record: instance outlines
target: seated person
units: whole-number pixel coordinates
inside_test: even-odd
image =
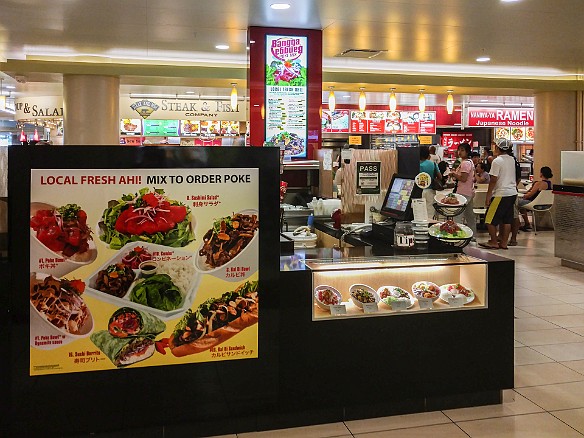
[[[474,151],[470,153],[469,157],[473,162],[474,166],[476,167],[476,166],[480,161],[480,155],[478,152],[474,152]]]
[[[488,184],[490,180],[490,175],[489,173],[490,167],[487,163],[479,162],[476,166],[476,171],[475,175],[476,183],[479,184]]]
[[[519,229],[523,231],[527,231],[531,230],[531,228],[526,210],[520,208],[528,204],[534,200],[541,191],[546,190],[552,190],[552,184],[550,180],[553,176],[552,170],[547,166],[545,166],[540,169],[540,176],[541,180],[534,182],[528,192],[522,198],[518,200],[518,205],[520,209],[520,212],[524,220],[524,226],[519,228]]]

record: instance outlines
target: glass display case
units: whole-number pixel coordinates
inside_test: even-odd
[[[389,316],[417,313],[468,310],[484,308],[488,307],[488,278],[486,261],[464,254],[417,255],[367,258],[321,259],[305,260],[305,265],[311,270],[313,300],[312,321],[322,321],[332,319]]]

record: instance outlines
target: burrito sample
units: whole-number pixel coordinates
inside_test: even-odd
[[[146,336],[129,337],[125,338],[119,338],[112,336],[108,330],[103,330],[93,333],[90,337],[91,341],[110,359],[115,366],[119,368],[134,364],[149,358],[154,354],[155,350],[154,340]]]
[[[108,326],[109,333],[114,337],[119,338],[123,338],[139,336],[145,336],[153,338],[157,335],[163,332],[166,328],[166,324],[157,317],[149,313],[128,307],[123,307],[114,312],[109,321]]]

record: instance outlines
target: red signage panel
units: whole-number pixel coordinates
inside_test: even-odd
[[[468,118],[467,127],[499,127],[503,126],[518,127],[534,127],[534,108],[468,108]]]

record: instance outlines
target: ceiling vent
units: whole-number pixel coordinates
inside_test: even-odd
[[[373,58],[383,53],[387,52],[387,50],[363,49],[350,49],[343,51],[335,56],[340,57],[365,58]]]

